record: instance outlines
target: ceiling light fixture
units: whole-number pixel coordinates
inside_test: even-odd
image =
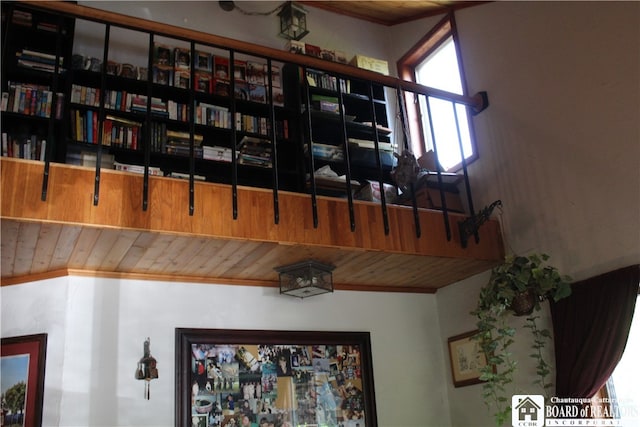
[[[283,2],[275,8],[266,12],[258,12],[245,10],[233,1],[218,1],[219,5],[221,9],[228,12],[236,10],[245,15],[254,16],[268,16],[278,12],[280,23],[280,31],[279,35],[290,40],[300,40],[310,32],[307,29],[306,17],[307,11],[301,6],[291,1]]]
[[[333,292],[332,272],[335,267],[330,265],[323,264],[313,260],[309,260],[293,264],[274,268],[279,273],[280,293],[302,298],[308,297],[325,293]]]

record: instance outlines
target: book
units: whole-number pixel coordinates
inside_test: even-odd
[[[185,89],[189,89],[190,85],[190,75],[191,77],[190,71],[188,71],[177,69],[174,73],[174,81],[173,86],[176,87]]]
[[[195,80],[194,89],[197,91],[207,93],[211,93],[212,89],[212,80],[211,73],[206,71],[195,71]]]
[[[214,56],[214,74],[216,78],[223,79],[229,79],[230,74],[229,67],[229,59],[224,57],[218,56]]]
[[[171,51],[171,47],[161,44],[154,44],[153,61],[153,65],[160,65],[173,67],[173,63]]]
[[[243,81],[238,81],[234,82],[234,91],[235,97],[236,99],[245,100],[249,100],[249,85],[247,82]]]
[[[251,84],[265,85],[267,82],[267,65],[263,63],[253,62],[255,61],[247,61],[246,66],[246,80]]]
[[[247,61],[239,60],[234,60],[234,64],[233,71],[234,79],[240,81],[246,81],[246,75]]]
[[[267,102],[266,95],[266,89],[264,85],[256,84],[249,84],[249,99],[254,102],[265,103]]]
[[[210,53],[201,51],[196,51],[194,62],[194,67],[196,70],[212,72],[212,56]]]
[[[185,48],[176,47],[174,50],[174,65],[175,69],[190,70],[191,58],[190,50]]]
[[[173,68],[166,66],[158,65],[153,66],[153,83],[164,85],[170,85],[173,80],[173,72],[174,72]]]

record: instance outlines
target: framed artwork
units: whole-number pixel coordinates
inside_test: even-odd
[[[206,52],[200,51],[196,51],[196,57],[194,63],[195,68],[198,70],[212,72],[212,61],[213,59],[211,54]]]
[[[3,400],[2,414],[4,418],[4,425],[19,425],[27,427],[38,427],[42,425],[42,415],[45,367],[47,334],[32,335],[7,338],[1,338],[1,357],[0,361],[2,402]]]
[[[347,427],[377,427],[372,364],[369,332],[323,332],[247,330],[199,329],[177,328],[175,332],[176,354],[176,426],[189,425],[215,427],[245,426],[262,427],[281,427],[335,425]]]
[[[479,332],[475,330],[448,338],[448,343],[452,374],[453,382],[455,387],[460,387],[480,383],[480,368],[486,365],[486,357],[479,347],[479,343],[471,338]]]

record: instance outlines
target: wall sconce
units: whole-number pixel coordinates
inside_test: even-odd
[[[292,2],[286,2],[278,14],[280,21],[280,36],[292,40],[300,40],[309,33],[306,24],[306,10],[300,6]]]
[[[275,268],[279,274],[280,288],[280,293],[302,298],[330,292],[333,292],[332,272],[335,267],[330,265],[326,265],[312,260],[308,260],[294,264]]]
[[[143,356],[138,363],[136,371],[135,378],[139,380],[145,380],[145,387],[144,396],[148,401],[150,398],[150,380],[158,378],[157,360],[150,354],[150,338],[147,338],[144,342]]]

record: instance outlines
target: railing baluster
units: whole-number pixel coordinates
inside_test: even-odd
[[[103,139],[103,131],[105,115],[103,99],[99,99],[98,122],[98,133],[96,143],[96,163],[93,204],[97,207],[99,200],[99,195],[101,171]],[[105,26],[105,38],[103,48],[102,70],[101,74],[100,93],[103,98],[104,96],[106,85],[106,73],[104,69],[108,61],[108,57],[110,34],[111,25],[107,23]],[[89,123],[88,126],[92,126]]]
[[[404,150],[409,150],[408,128],[406,110],[404,94],[400,86],[396,88],[399,106],[401,126],[402,126],[403,142]],[[411,181],[410,186],[410,190],[412,202],[412,207],[416,234],[417,239],[422,236],[421,229],[420,220],[418,212],[415,190],[415,186]]]
[[[339,112],[342,129],[342,140],[343,144],[344,160],[346,168],[345,174],[346,178],[346,184],[351,232],[354,232],[356,227],[353,200],[353,196],[351,182],[351,166],[348,143],[348,139],[345,116],[343,91],[341,89],[343,77],[337,77],[337,88],[339,100]]]
[[[309,176],[310,174],[309,182],[311,194],[312,211],[314,228],[318,227],[317,193],[317,191],[315,180],[315,166],[313,150],[313,136],[311,110],[311,98],[308,80],[307,79],[307,68],[302,66],[302,77],[305,90],[306,99],[302,101],[306,101],[305,111],[307,126],[308,148],[309,162]]]
[[[380,157],[378,124],[376,112],[373,88],[373,84],[369,81],[367,85],[369,93],[370,109],[372,119],[374,135],[374,144],[376,161],[376,165],[378,172],[378,180],[380,191],[380,196],[383,219],[383,223],[385,235],[389,235],[389,228],[388,215],[386,201],[386,196],[384,188],[384,181],[381,158]]]
[[[444,191],[442,176],[439,164],[437,146],[429,99],[428,95],[426,101],[427,112],[430,130],[433,143],[433,148],[436,166],[436,170],[438,186],[440,194],[446,236],[448,241],[452,240],[451,239],[451,228],[449,222],[449,218]]]
[[[44,166],[42,187],[41,194],[41,201],[47,201],[48,185],[51,158],[55,152],[54,148],[56,144],[54,136],[54,121],[57,120],[57,109],[52,107],[51,115],[48,122],[48,127],[47,144],[45,148],[45,153]],[[62,36],[59,32],[56,37],[56,58],[54,67],[54,71],[52,79],[52,106],[58,106],[58,83],[60,68],[59,59],[62,55]],[[58,28],[64,28],[64,16],[58,16]],[[7,18],[9,22],[13,22],[13,18]],[[65,120],[65,116],[63,113],[61,120]],[[15,10],[12,10],[12,15]]]
[[[237,169],[237,152],[236,148],[237,140],[236,112],[235,91],[235,80],[234,76],[235,70],[235,50],[229,50],[230,88],[230,110],[232,126],[231,129],[232,164],[231,163],[232,171],[232,206],[233,218],[235,221],[238,217],[238,197],[237,188],[238,184]]]
[[[147,211],[148,207],[149,187],[149,172],[151,152],[151,134],[150,129],[152,124],[150,116],[150,110],[152,94],[153,95],[151,83],[152,79],[150,75],[151,70],[153,70],[153,55],[148,55],[148,61],[147,65],[148,75],[146,76],[147,86],[147,111],[145,115],[145,130],[143,133],[144,167],[143,186],[143,194],[142,207],[143,211]],[[150,32],[149,43],[149,52],[154,52],[154,34]]]
[[[456,104],[452,102],[453,109],[458,141],[459,148],[461,155],[461,161],[462,167],[465,186],[465,191],[467,196],[467,200],[472,223],[476,223],[476,216],[471,194],[470,181],[469,181],[466,158],[464,152],[457,111]],[[480,240],[478,230],[476,228],[474,234],[476,243],[479,243]],[[469,107],[464,106],[468,114]],[[467,245],[465,244],[463,247]]]
[[[273,102],[273,91],[272,68],[272,62],[270,58],[266,58],[267,62],[268,95],[268,99],[270,110],[271,136],[272,156],[272,180],[273,194],[274,216],[274,223],[279,225],[279,198],[278,193],[279,189],[278,166],[278,155],[276,139],[276,123],[275,110]]]
[[[195,192],[195,184],[194,180],[195,170],[195,151],[194,147],[195,121],[195,101],[192,82],[195,82],[195,68],[191,62],[190,71],[190,80],[191,86],[189,91],[189,104],[188,102],[189,109],[188,113],[189,117],[190,141],[189,170],[189,215],[193,216],[195,208],[194,204]],[[190,58],[195,58],[195,42],[191,41],[190,46]]]

